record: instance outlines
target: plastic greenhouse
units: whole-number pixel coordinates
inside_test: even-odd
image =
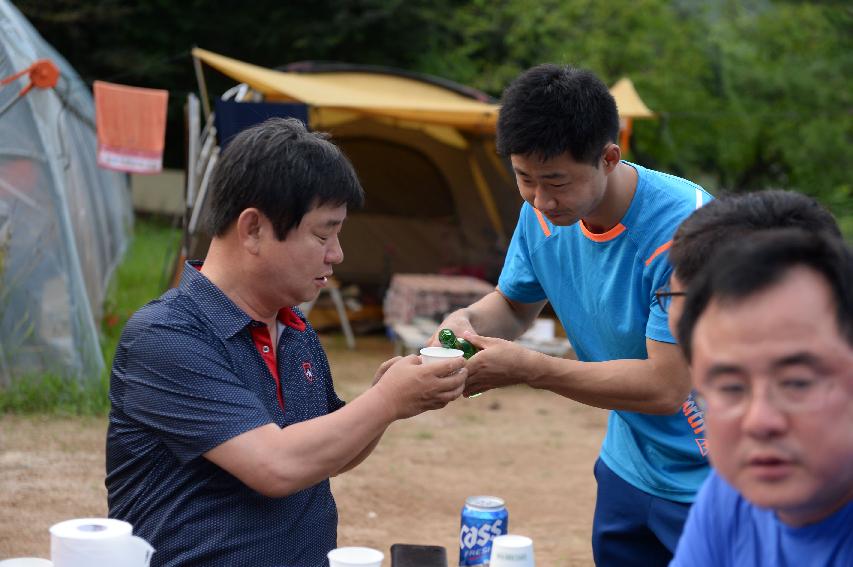
[[[65,59],[43,40],[21,13],[6,0],[0,0],[0,81],[31,67],[38,60],[49,59],[61,72],[55,88],[27,88],[34,79],[26,73],[0,87],[0,386],[9,384],[12,378],[51,372],[82,380],[97,378],[104,366],[98,335],[102,304],[110,278],[127,244],[132,218],[131,203],[126,175],[97,168],[94,103],[88,87],[78,76]]]

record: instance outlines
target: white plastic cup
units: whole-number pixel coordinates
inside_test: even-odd
[[[535,563],[532,540],[527,536],[508,534],[497,536],[492,540],[492,546],[489,567],[534,567]]]
[[[464,354],[462,350],[456,349],[449,349],[442,347],[426,347],[419,350],[424,365],[448,360],[453,358],[462,357]]]
[[[53,562],[47,559],[31,557],[22,557],[20,558],[12,558],[4,560],[0,560],[0,567],[53,567]]]
[[[375,549],[364,547],[342,547],[331,550],[327,555],[330,567],[380,567],[385,554]]]

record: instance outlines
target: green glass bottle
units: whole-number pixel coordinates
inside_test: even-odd
[[[466,340],[457,338],[451,329],[446,328],[440,330],[438,334],[438,339],[441,345],[445,348],[449,348],[461,350],[465,359],[469,359],[480,350]]]
[[[454,332],[451,329],[445,328],[439,331],[438,335],[438,339],[441,345],[445,348],[453,349],[456,348],[456,337]]]

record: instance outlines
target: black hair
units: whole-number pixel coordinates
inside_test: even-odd
[[[841,238],[841,232],[833,215],[813,198],[793,191],[775,190],[765,190],[756,192],[737,194],[725,194],[696,210],[682,222],[675,233],[669,253],[669,260],[680,283],[687,287],[720,246],[733,241],[744,241],[757,231],[776,228],[799,228],[809,231],[823,231],[832,236]]]
[[[619,117],[615,101],[606,85],[591,72],[569,66],[542,64],[525,71],[510,84],[503,94],[497,125],[497,150],[502,155],[535,155],[544,160],[549,159],[568,152],[575,161],[597,166],[607,142],[616,143],[619,131]]]
[[[849,345],[853,346],[853,252],[842,240],[824,232],[809,233],[799,228],[786,228],[762,231],[749,240],[729,242],[698,275],[689,287],[678,329],[680,343],[689,362],[691,358],[693,332],[698,321],[712,300],[725,304],[736,304],[778,283],[795,267],[802,266],[810,269],[822,276],[829,286],[836,306],[836,317],[839,331]]]
[[[242,131],[232,139],[215,165],[210,184],[210,203],[206,220],[207,228],[212,236],[222,236],[245,209],[255,207],[272,222],[276,238],[282,241],[312,208],[325,205],[345,205],[349,208],[359,208],[363,205],[364,193],[353,167],[341,150],[327,139],[327,134],[308,131],[302,122],[294,118],[271,118],[262,123]]]

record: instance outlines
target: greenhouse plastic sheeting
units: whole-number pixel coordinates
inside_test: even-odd
[[[108,282],[127,244],[132,218],[131,202],[126,175],[97,168],[94,106],[90,91],[62,56],[44,41],[20,12],[5,0],[0,0],[0,79],[32,66],[35,60],[47,58],[60,68],[61,76],[55,89],[33,89],[12,103],[29,81],[26,75],[0,89],[0,279],[0,385],[9,384],[12,378],[51,373],[83,380],[98,378],[104,366],[99,337],[102,306]]]

